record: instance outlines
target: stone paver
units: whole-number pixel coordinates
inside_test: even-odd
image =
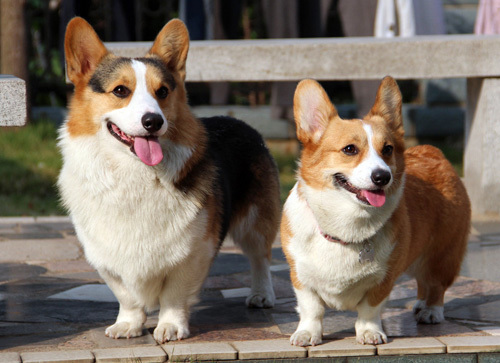
[[[155,347],[140,347],[126,348],[104,349],[97,349],[93,351],[97,363],[114,363],[137,362],[142,362],[161,363],[167,361],[167,354],[159,347],[153,346]]]
[[[238,341],[230,343],[239,351],[238,355],[239,359],[273,359],[296,358],[302,358],[307,356],[307,352],[305,348],[293,346],[290,344],[289,340],[255,340],[253,341]]]
[[[386,344],[377,345],[377,351],[378,355],[395,355],[418,354],[427,354],[446,353],[446,346],[437,339],[429,337],[422,338],[401,338],[395,339]]]
[[[355,338],[347,338],[342,340],[334,341],[327,341],[320,345],[314,346],[308,348],[309,357],[330,357],[353,356],[366,356],[375,355],[377,350],[375,346],[371,345],[364,345],[357,343]]]
[[[11,353],[0,353],[0,363],[20,363],[21,361],[20,355],[19,354],[14,352],[9,352]]]
[[[223,246],[201,291],[200,302],[193,307],[190,322],[191,336],[185,340],[159,346],[151,335],[158,321],[158,311],[150,312],[142,336],[130,339],[110,339],[104,335],[105,328],[114,323],[118,310],[118,304],[109,289],[85,259],[68,217],[34,218],[30,217],[0,218],[0,352],[0,363],[21,363],[21,354],[25,361],[85,361],[94,357],[98,362],[148,361],[159,362],[167,360],[167,352],[173,361],[194,360],[205,361],[259,359],[269,360],[350,357],[369,358],[374,355],[386,360],[406,356],[422,361],[452,357],[442,352],[453,353],[454,360],[490,362],[500,357],[500,324],[500,288],[500,278],[493,274],[491,280],[477,278],[474,271],[481,267],[481,277],[488,272],[490,262],[473,269],[468,268],[487,253],[489,261],[500,260],[500,222],[476,223],[469,242],[469,254],[464,265],[469,274],[460,276],[445,295],[445,321],[437,325],[416,324],[411,308],[416,301],[416,282],[406,276],[398,280],[391,294],[382,318],[390,343],[378,346],[360,345],[355,342],[356,312],[327,310],[324,321],[324,344],[306,348],[290,346],[289,338],[298,325],[295,296],[289,280],[289,272],[278,238],[273,246],[271,269],[276,297],[275,307],[271,309],[249,309],[244,305],[251,281],[249,262],[234,245]]]
[[[94,355],[90,351],[80,350],[69,350],[67,351],[61,351],[39,352],[29,352],[21,354],[22,362],[25,363],[36,363],[53,362],[76,363],[94,363]]]
[[[448,353],[468,353],[475,352],[473,353],[484,352],[500,352],[500,336],[469,336],[465,337],[442,337],[438,338],[442,343],[446,344]]]
[[[238,352],[229,343],[223,342],[212,342],[208,343],[191,343],[181,344],[169,343],[162,346],[165,351],[168,355],[169,361],[197,361],[201,360],[206,361],[233,360],[238,359]]]

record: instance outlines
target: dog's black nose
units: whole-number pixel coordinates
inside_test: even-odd
[[[391,178],[392,177],[390,172],[386,170],[382,169],[377,169],[373,171],[371,175],[371,179],[374,184],[379,187],[382,187],[386,185],[390,182]]]
[[[156,132],[160,130],[163,124],[163,119],[161,115],[154,113],[147,113],[145,114],[144,114],[141,120],[144,128],[149,132],[154,133],[152,132]]]

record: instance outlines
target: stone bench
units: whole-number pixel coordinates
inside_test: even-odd
[[[26,94],[26,85],[24,80],[10,75],[0,75],[0,126],[21,126],[25,125],[27,117]]]
[[[500,212],[500,123],[500,36],[452,35],[440,36],[423,36],[408,38],[379,39],[371,37],[349,38],[282,39],[250,40],[192,41],[187,62],[187,81],[200,82],[235,81],[296,81],[306,78],[321,80],[381,80],[386,74],[398,79],[467,78],[467,90],[466,143],[464,159],[464,177],[475,213]],[[150,42],[106,43],[109,49],[118,55],[132,57],[143,56],[151,46]]]

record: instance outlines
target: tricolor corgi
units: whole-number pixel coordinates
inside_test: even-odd
[[[416,146],[405,151],[401,109],[402,99],[398,86],[392,78],[386,76],[380,85],[374,106],[364,119],[341,119],[322,87],[314,80],[303,80],[297,87],[294,98],[294,113],[298,138],[303,145],[296,183],[285,203],[281,225],[281,238],[283,249],[291,268],[291,278],[297,298],[300,321],[297,329],[291,337],[291,343],[298,346],[315,345],[322,341],[322,322],[325,306],[341,310],[355,310],[359,313],[355,326],[357,342],[364,344],[380,344],[388,341],[381,323],[381,311],[397,278],[405,271],[416,278],[418,285],[418,300],[414,308],[416,320],[421,323],[439,323],[444,319],[443,310],[444,293],[457,276],[466,247],[470,225],[470,205],[465,188],[451,165],[439,150],[430,146]]]
[[[226,236],[233,238],[249,257],[252,269],[252,287],[246,305],[253,307],[272,307],[275,299],[269,270],[271,246],[279,226],[280,211],[278,174],[275,164],[259,134],[241,121],[223,117],[196,119],[189,110],[184,82],[189,40],[187,29],[179,19],[172,20],[161,30],[148,53],[143,58],[124,58],[113,55],[105,47],[89,24],[81,18],[75,18],[68,24],[65,40],[65,52],[68,76],[75,88],[67,121],[60,130],[60,147],[64,161],[58,183],[63,202],[68,209],[87,258],[110,287],[120,304],[117,322],[106,329],[106,335],[113,338],[134,337],[142,334],[147,312],[159,306],[159,320],[153,336],[159,343],[186,338],[189,334],[188,324],[190,307],[194,304],[218,249]]]

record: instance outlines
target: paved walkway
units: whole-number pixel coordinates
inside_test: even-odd
[[[383,317],[383,322],[391,343],[377,347],[356,345],[354,341],[355,313],[328,311],[324,321],[325,344],[309,349],[291,347],[287,340],[297,325],[296,303],[289,279],[289,270],[277,240],[273,249],[272,272],[277,301],[273,310],[246,309],[244,301],[250,285],[249,263],[233,245],[224,246],[214,264],[201,294],[201,302],[194,307],[191,320],[191,337],[185,341],[158,346],[151,335],[158,317],[155,312],[148,317],[144,337],[115,340],[103,336],[105,327],[113,323],[117,313],[118,305],[112,294],[91,266],[86,263],[69,219],[65,217],[41,218],[0,218],[0,363],[54,361],[91,362],[95,361],[110,362],[128,358],[144,361],[193,360],[277,359],[314,357],[370,355],[379,360],[386,354],[440,354],[439,359],[447,356],[441,353],[465,353],[459,356],[467,361],[500,359],[500,353],[477,353],[500,351],[500,219],[475,218],[469,244],[469,251],[459,278],[447,292],[445,310],[446,321],[438,326],[416,325],[410,309],[416,298],[416,282],[402,277],[391,295]]]

